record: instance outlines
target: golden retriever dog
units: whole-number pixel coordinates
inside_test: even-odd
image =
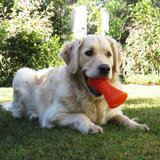
[[[67,65],[54,68],[45,69],[36,71],[28,68],[19,69],[16,74],[13,81],[13,88],[14,90],[12,103],[8,106],[2,106],[12,112],[13,116],[19,118],[26,115],[30,119],[38,118],[43,127],[52,128],[59,126],[65,126],[78,130],[83,133],[100,133],[104,131],[100,126],[105,124],[110,120],[112,120],[118,124],[122,124],[132,129],[139,128],[143,130],[149,130],[148,126],[144,124],[139,124],[133,120],[130,119],[121,112],[121,106],[114,109],[109,108],[103,95],[99,92],[91,87],[87,83],[87,78],[93,78],[104,77],[108,78],[113,85],[120,89],[121,89],[121,84],[118,78],[119,67],[121,62],[122,56],[117,42],[113,39],[109,37],[104,37],[92,35],[87,36],[67,44],[60,54],[60,56]]]

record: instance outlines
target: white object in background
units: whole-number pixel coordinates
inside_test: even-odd
[[[108,11],[104,8],[101,9],[102,21],[102,36],[105,36],[105,33],[109,31],[109,15]]]
[[[87,7],[85,6],[80,6],[79,7],[75,7],[74,6],[73,11],[71,15],[71,18],[69,24],[70,31],[74,36],[74,38],[79,38],[83,37],[87,35]]]

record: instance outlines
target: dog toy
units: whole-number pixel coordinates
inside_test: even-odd
[[[111,84],[109,80],[110,79],[104,78],[106,77],[103,77],[99,78],[89,78],[87,82],[89,86],[90,86],[97,90],[103,94],[108,104],[109,108],[111,108],[112,109],[117,107],[123,103],[126,99],[128,95],[127,94],[127,93],[120,90],[112,85]]]

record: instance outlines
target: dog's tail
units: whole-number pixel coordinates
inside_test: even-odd
[[[9,101],[11,102],[6,102],[2,103],[2,109],[8,111],[12,112],[13,117],[21,118],[22,117],[22,113],[21,113],[19,108],[15,108],[13,105],[13,101]]]
[[[6,102],[2,103],[2,109],[8,111],[12,111],[12,105],[13,101],[9,101],[11,102]]]

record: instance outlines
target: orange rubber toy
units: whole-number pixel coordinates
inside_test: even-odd
[[[100,78],[89,78],[87,82],[89,86],[90,86],[97,90],[103,94],[108,104],[109,108],[113,109],[114,108],[118,107],[120,105],[125,101],[127,97],[127,93],[120,90],[112,85],[111,84],[109,80],[110,79],[104,78],[106,77],[102,77]]]

